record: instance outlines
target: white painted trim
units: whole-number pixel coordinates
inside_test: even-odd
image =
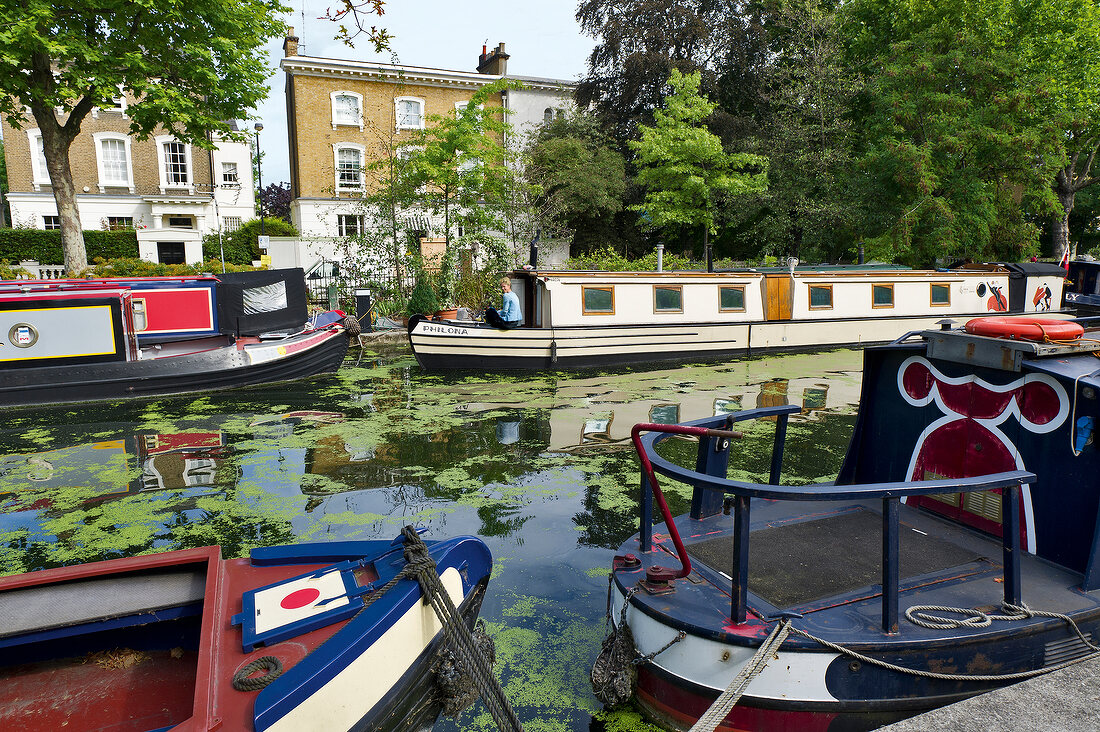
[[[107,187],[126,187],[131,194],[136,192],[132,163],[131,140],[129,136],[119,132],[100,132],[92,134],[97,166],[99,193],[105,193]],[[105,140],[123,141],[125,149],[127,176],[127,182],[107,181],[106,178],[101,143]]]
[[[52,186],[45,160],[44,148],[40,158],[39,151],[43,143],[40,128],[26,130],[29,145],[32,173],[32,183],[34,191],[40,191],[42,186]]]
[[[425,99],[411,96],[400,96],[394,98],[395,124],[396,131],[405,130],[421,130],[425,128],[426,106]],[[401,119],[400,106],[402,102],[417,102],[420,106],[419,123],[415,125],[407,124],[402,124]]]
[[[339,126],[357,127],[361,132],[364,128],[363,113],[363,95],[356,92],[345,90],[338,90],[330,93],[331,123],[333,131]],[[338,121],[337,116],[337,98],[343,96],[356,98],[357,104],[357,122]]]
[[[365,176],[364,170],[366,157],[365,156],[365,146],[360,144],[347,142],[339,142],[333,143],[334,169],[334,183],[337,194],[343,191],[359,192],[364,190]],[[354,150],[358,152],[360,161],[359,178],[359,184],[356,186],[342,185],[340,181],[340,151],[346,149]]]

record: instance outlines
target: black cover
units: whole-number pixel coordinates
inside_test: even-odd
[[[304,272],[302,268],[241,272],[220,274],[217,296],[220,332],[240,336],[258,336],[264,333],[284,331],[295,332],[301,329],[308,320],[308,304]],[[246,306],[248,291],[279,284],[283,282],[285,289],[286,307],[266,312],[251,312]]]

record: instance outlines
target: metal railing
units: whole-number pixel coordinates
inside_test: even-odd
[[[636,424],[631,433],[643,465],[640,502],[640,550],[646,553],[652,549],[652,505],[655,498],[665,514],[667,528],[683,567],[690,568],[690,562],[657,482],[656,473],[693,486],[690,518],[699,519],[721,512],[727,495],[732,496],[733,550],[731,617],[734,623],[746,623],[749,556],[749,522],[751,502],[753,498],[792,501],[825,501],[882,500],[882,626],[885,633],[898,633],[900,568],[899,551],[899,514],[901,497],[982,491],[1002,489],[1002,511],[1004,602],[1014,605],[1021,605],[1020,486],[1035,481],[1035,474],[1020,470],[959,479],[840,485],[831,482],[800,486],[779,486],[784,443],[789,415],[800,410],[792,405],[747,410],[738,413],[702,419],[680,425]],[[776,419],[769,484],[727,480],[730,428],[735,422],[768,417]],[[656,454],[655,445],[676,433],[699,436],[696,470],[681,467]],[[655,568],[660,582],[668,580],[669,570]]]

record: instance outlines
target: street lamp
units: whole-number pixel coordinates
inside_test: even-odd
[[[259,202],[260,222],[260,236],[265,236],[264,215],[264,209],[262,197],[262,176],[261,161],[262,157],[260,149],[260,132],[263,128],[263,124],[257,121],[254,125],[256,144],[257,180],[257,197]]]

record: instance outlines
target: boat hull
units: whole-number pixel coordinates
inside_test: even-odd
[[[909,332],[935,328],[944,315],[799,321],[669,324],[543,328],[494,329],[481,323],[416,321],[410,323],[409,340],[419,365],[426,370],[520,370],[588,368],[635,364],[728,358],[780,351],[806,351],[827,348],[856,347],[890,342]],[[950,315],[961,322],[984,313]],[[1051,313],[1052,317],[1071,317],[1067,314]]]
[[[189,354],[143,360],[66,366],[49,366],[0,370],[0,406],[24,406],[180,394],[200,391],[217,390],[303,378],[337,370],[348,348],[347,336],[340,330],[334,329],[240,347],[234,343]],[[200,342],[191,342],[193,348],[201,348]]]
[[[0,579],[0,682],[0,727],[34,732],[72,727],[120,732],[145,732],[150,729],[201,730],[219,728],[239,730],[380,730],[384,732],[429,728],[443,705],[435,686],[435,670],[445,636],[431,606],[424,603],[415,577],[389,582],[406,564],[400,542],[368,541],[307,544],[254,550],[250,559],[221,560],[216,546],[38,572]],[[468,627],[474,624],[486,591],[492,561],[485,543],[471,536],[428,543],[441,583]],[[250,663],[271,656],[285,671],[260,689],[238,687],[234,681]],[[365,608],[361,598],[388,586]]]

